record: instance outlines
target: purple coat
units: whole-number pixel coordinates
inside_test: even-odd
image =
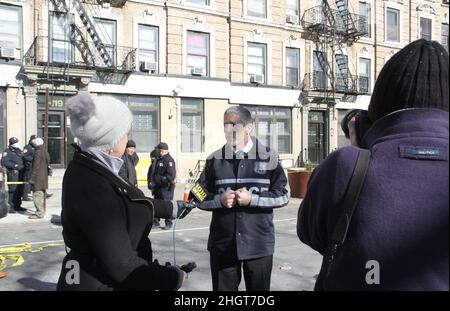
[[[337,253],[328,277],[324,279],[322,285],[325,290],[449,290],[449,164],[448,160],[449,142],[449,113],[442,110],[434,109],[408,109],[392,113],[376,121],[363,138],[364,145],[369,147],[372,153],[366,178],[349,229],[346,240]],[[358,151],[353,147],[344,147],[334,152],[315,169],[310,179],[306,196],[301,205],[298,214],[297,232],[300,240],[322,254],[326,249],[329,236],[333,230],[349,180],[355,164]],[[367,284],[366,275],[373,275],[373,266],[365,267],[369,260],[376,260],[379,264],[379,284]]]

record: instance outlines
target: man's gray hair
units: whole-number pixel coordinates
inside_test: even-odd
[[[237,114],[239,117],[241,122],[245,125],[252,123],[252,117],[250,111],[246,108],[242,106],[231,106],[226,110],[224,114],[224,119],[227,115],[232,114]]]

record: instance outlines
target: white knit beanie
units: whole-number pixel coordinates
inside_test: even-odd
[[[104,96],[93,98],[86,94],[80,94],[68,99],[66,106],[70,118],[72,134],[79,139],[85,148],[94,147],[102,151],[106,151],[114,148],[120,139],[126,135],[132,124],[132,114],[128,107],[120,101],[110,96]]]

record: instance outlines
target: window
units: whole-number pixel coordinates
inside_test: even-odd
[[[299,1],[297,0],[286,0],[285,5],[286,5],[285,12],[286,10],[286,15],[299,16]]]
[[[68,24],[67,14],[55,12],[51,12],[51,58],[52,62],[65,63],[70,63],[73,58],[72,55],[72,51],[70,39],[70,31],[71,31],[69,23]]]
[[[365,27],[363,28],[367,33],[366,37],[371,37],[371,7],[369,3],[363,2],[359,2],[359,12],[360,18],[362,18],[363,19],[361,27]]]
[[[258,106],[245,106],[251,113],[255,123],[256,137],[262,144],[270,147],[276,150],[281,154],[286,153],[291,153],[291,108],[277,108]]]
[[[364,93],[368,93],[371,88],[370,78],[371,66],[371,60],[366,58],[359,58],[358,71],[359,72],[358,83],[359,91]]]
[[[187,0],[187,2],[195,4],[198,4],[209,5],[209,0]]]
[[[431,19],[422,17],[420,17],[420,38],[428,40],[431,40],[431,28],[432,26]]]
[[[286,48],[286,85],[289,86],[298,87],[299,85],[299,58],[300,50],[296,48]]]
[[[159,130],[160,100],[160,98],[155,96],[137,96],[100,94],[97,96],[111,96],[127,104],[131,111],[133,116],[131,137],[136,143],[136,148],[138,152],[151,152],[159,142],[160,137]]]
[[[255,17],[266,18],[267,16],[267,0],[247,0],[247,15]]]
[[[96,25],[96,30],[102,42],[105,46],[108,53],[111,58],[114,65],[116,64],[116,57],[117,52],[116,50],[117,46],[116,25],[116,21],[94,18]],[[100,59],[99,63],[103,62]],[[100,58],[100,55],[97,56]]]
[[[348,60],[348,56],[346,55],[340,54],[336,54],[335,57],[335,89],[338,91],[344,91],[348,90],[351,86],[349,84],[349,79]]]
[[[158,28],[152,26],[138,24],[138,46],[139,50],[138,53],[139,65],[145,62],[158,63]]]
[[[266,83],[266,49],[267,49],[265,44],[255,43],[248,43],[247,50],[247,61],[248,81],[250,81],[252,76],[258,75],[262,77],[262,83]]]
[[[203,100],[199,99],[181,99],[181,104],[181,152],[191,153],[196,152],[203,152],[203,105]]]
[[[326,76],[327,68],[325,56],[325,53],[324,53],[320,51],[314,51],[313,56],[313,71],[311,79],[312,84],[314,89],[318,89],[322,90],[326,87],[327,83],[327,74]]]
[[[4,111],[6,104],[6,93],[4,89],[0,87],[0,147],[2,151],[6,149],[5,140],[5,115]]]
[[[18,48],[22,52],[22,10],[20,7],[5,5],[0,4],[0,46],[3,47]]]
[[[444,24],[443,22],[441,32],[441,43],[447,51],[448,53],[449,49],[449,44],[448,40],[449,30],[449,24]]]
[[[387,28],[386,33],[387,41],[401,42],[400,41],[400,35],[399,10],[391,8],[387,8],[386,13],[386,26]]]
[[[209,34],[197,32],[189,31],[187,33],[187,74],[191,74],[195,72],[196,76],[197,75],[209,76]],[[197,69],[202,69],[202,72],[198,72]]]

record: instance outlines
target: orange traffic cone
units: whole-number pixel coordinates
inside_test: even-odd
[[[186,203],[188,203],[189,199],[189,195],[190,191],[189,190],[189,186],[187,182],[185,185],[183,200]]]

